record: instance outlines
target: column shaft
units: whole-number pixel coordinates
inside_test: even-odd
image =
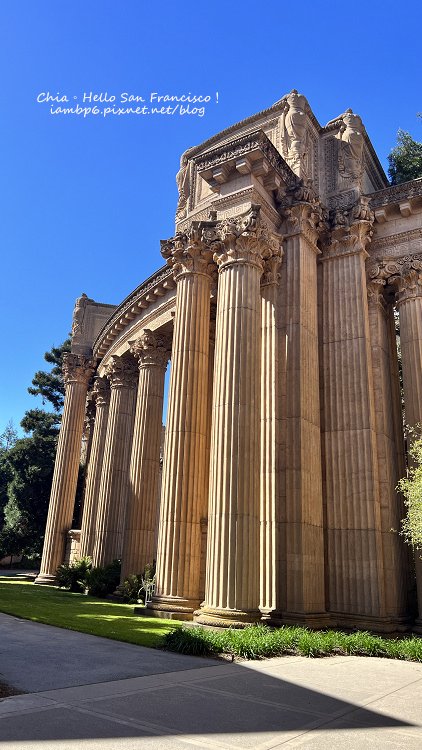
[[[56,456],[40,573],[35,583],[54,583],[56,570],[63,560],[67,533],[71,527],[78,474],[88,381],[93,371],[94,361],[90,358],[73,354],[65,354],[63,360],[63,368],[66,390],[64,406]]]
[[[201,519],[207,516],[207,459],[206,454],[208,399],[208,375],[211,277],[208,271],[210,255],[201,238],[201,230],[194,225],[189,236],[167,242],[162,252],[173,267],[177,284],[176,305],[171,361],[171,368],[163,470],[160,521],[157,557],[157,579],[156,594],[150,607],[151,613],[158,616],[191,619],[193,611],[199,606],[203,593],[200,589],[201,575]]]
[[[376,429],[365,269],[365,245],[369,238],[370,220],[358,219],[350,226],[333,230],[333,241],[324,251],[323,262],[322,314],[323,319],[322,364],[325,454],[328,579],[328,605],[331,612],[338,613],[339,622],[348,624],[351,616],[360,618],[359,622],[367,622],[367,618],[382,618],[386,615],[384,586]]]
[[[317,295],[317,234],[315,227],[317,208],[307,203],[293,204],[287,226],[289,233],[286,239],[281,288],[284,343],[285,395],[282,405],[285,486],[282,513],[285,579],[280,581],[279,601],[284,608],[282,621],[299,621],[310,625],[319,624],[325,617],[324,555],[319,383]]]
[[[170,342],[163,336],[145,330],[139,339],[132,343],[131,351],[139,359],[139,378],[129,477],[129,485],[124,537],[122,564],[122,581],[130,574],[138,574],[143,572],[146,565],[153,562],[156,556],[155,546],[160,464],[160,453],[165,371],[169,355]]]
[[[110,381],[111,394],[100,486],[93,558],[93,565],[103,567],[122,556],[124,519],[126,510],[129,468],[136,398],[136,390],[138,371],[132,358],[125,361],[122,357],[113,357],[106,374]]]
[[[104,378],[95,378],[93,392],[96,404],[95,418],[90,455],[88,465],[86,479],[84,505],[81,530],[81,545],[80,550],[81,556],[88,556],[92,557],[95,539],[95,530],[97,518],[98,501],[100,486],[108,419],[110,396],[108,381]]]

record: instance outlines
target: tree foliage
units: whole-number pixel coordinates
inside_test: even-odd
[[[422,550],[422,436],[418,436],[413,440],[409,449],[409,455],[412,461],[408,471],[408,476],[400,480],[398,488],[403,494],[407,511],[406,515],[402,522],[402,532],[407,542],[417,549]]]
[[[61,372],[62,355],[70,349],[70,341],[66,340],[60,347],[53,347],[51,351],[45,354],[45,360],[54,367],[49,371],[40,371],[36,373],[28,390],[32,395],[41,395],[44,403],[48,402],[52,405],[53,411],[36,408],[27,411],[20,423],[27,436],[17,440],[17,434],[10,422],[0,439],[0,556],[23,553],[30,556],[36,556],[41,553],[53,473],[58,434],[64,397],[64,385]]]
[[[397,137],[397,145],[393,148],[388,157],[389,165],[388,172],[393,185],[415,179],[422,176],[422,143],[415,141],[409,133],[399,129]]]

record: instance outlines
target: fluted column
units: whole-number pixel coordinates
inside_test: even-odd
[[[96,407],[91,449],[86,478],[84,505],[81,529],[81,543],[80,552],[81,556],[92,556],[95,539],[95,529],[97,518],[98,501],[105,445],[110,399],[110,387],[106,377],[95,377],[92,394]]]
[[[399,310],[404,399],[404,407],[406,424],[410,427],[422,424],[422,255],[418,254],[398,261],[385,264],[384,273],[388,273],[388,282],[396,288],[396,303]],[[422,633],[422,550],[418,549],[415,554],[416,577],[419,615],[416,625],[417,632]]]
[[[281,252],[266,261],[261,284],[261,435],[260,511],[260,610],[266,618],[281,608],[280,597],[280,578],[282,574],[280,555],[280,462],[281,455],[280,432],[280,392],[279,343],[280,336],[279,295]]]
[[[333,216],[331,243],[326,245],[322,258],[322,313],[323,319],[322,364],[325,456],[328,580],[328,607],[341,624],[357,623],[370,626],[386,616],[384,585],[376,426],[365,267],[366,246],[370,239],[373,216],[367,207],[368,199],[363,199],[347,212],[338,210]]]
[[[63,414],[57,448],[45,537],[40,573],[35,583],[45,584],[54,583],[56,570],[63,560],[67,532],[71,528],[78,474],[87,389],[89,380],[92,375],[95,362],[91,357],[67,353],[63,357],[63,375],[66,389]]]
[[[211,448],[210,489],[206,586],[205,601],[196,618],[199,623],[242,626],[260,619],[259,604],[260,437],[260,412],[261,318],[260,281],[263,268],[263,256],[272,252],[279,252],[280,240],[265,230],[259,223],[259,206],[253,206],[247,216],[222,222],[221,235],[223,247],[214,255],[219,267]]]
[[[370,333],[377,447],[383,570],[384,579],[385,617],[391,619],[391,627],[396,629],[402,620],[406,623],[409,584],[408,557],[406,548],[399,534],[401,519],[405,510],[396,489],[400,476],[397,446],[395,415],[396,403],[400,396],[398,389],[398,378],[393,378],[391,355],[391,325],[392,309],[386,300],[383,293],[385,281],[378,278],[370,278],[367,285],[368,295],[369,328]],[[398,372],[397,356],[395,351],[394,362]]]
[[[325,622],[324,551],[320,419],[317,293],[317,258],[320,252],[317,244],[322,223],[322,210],[315,198],[305,190],[292,192],[285,210],[285,241],[280,294],[283,348],[280,361],[285,381],[285,395],[282,400],[283,467],[284,483],[281,513],[282,546],[281,555],[283,574],[279,581],[279,618],[284,622],[299,622],[313,626]]]
[[[139,378],[129,477],[128,499],[126,512],[122,562],[122,581],[130,574],[142,573],[147,563],[151,563],[156,556],[155,546],[160,463],[160,452],[165,372],[170,355],[171,341],[167,336],[145,329],[137,340],[131,343],[131,352],[139,362]]]
[[[111,395],[98,503],[93,560],[93,566],[103,566],[121,557],[122,553],[124,520],[126,508],[129,469],[138,377],[138,369],[132,356],[119,357],[113,356],[106,370],[106,376],[110,382]]]
[[[162,245],[162,254],[173,268],[177,287],[166,432],[157,559],[157,579],[156,594],[149,609],[156,616],[190,619],[201,600],[201,519],[206,517],[208,503],[206,445],[207,436],[210,303],[213,231],[211,225],[193,222],[189,235],[178,235]]]

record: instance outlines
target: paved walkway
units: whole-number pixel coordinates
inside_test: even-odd
[[[269,750],[273,748],[304,748],[312,750],[381,750],[392,749],[419,750],[422,746],[422,664],[355,657],[338,657],[316,660],[299,657],[285,657],[259,662],[230,663],[171,654],[107,640],[0,615],[0,679],[31,693],[0,700],[0,739],[2,750],[188,750],[193,748]]]

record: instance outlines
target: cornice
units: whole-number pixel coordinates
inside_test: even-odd
[[[381,190],[375,192],[370,195],[370,204],[372,208],[380,207],[402,202],[402,201],[422,196],[422,178],[418,178],[407,182],[396,185],[393,185]]]
[[[147,279],[125,298],[105,324],[98,335],[93,346],[93,354],[98,358],[102,357],[123,329],[143,311],[163,296],[170,290],[174,289],[175,285],[172,276],[172,270],[166,266],[159,269],[151,276]]]

